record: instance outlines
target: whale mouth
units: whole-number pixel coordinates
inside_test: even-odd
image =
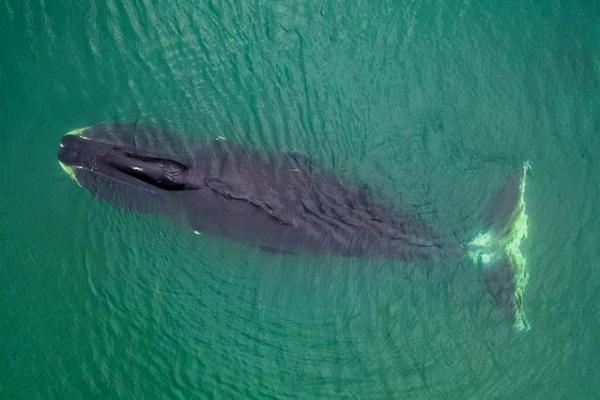
[[[66,145],[62,140],[59,144],[58,161],[60,166],[70,178],[74,180],[77,184],[81,186],[81,185],[77,179],[76,173],[76,169],[82,168],[80,167],[82,166],[73,164],[72,166],[64,157]],[[85,138],[82,134],[89,128],[87,126],[82,128],[78,128],[70,131],[65,134],[65,137],[70,136],[79,136]]]

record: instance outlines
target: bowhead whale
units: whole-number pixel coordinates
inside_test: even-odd
[[[165,215],[186,221],[194,231],[225,236],[272,252],[329,254],[354,257],[379,257],[404,261],[467,256],[484,269],[485,281],[495,303],[520,331],[528,328],[523,309],[523,295],[528,276],[525,270],[526,263],[519,246],[527,233],[527,218],[524,198],[527,164],[510,176],[488,208],[483,218],[486,227],[473,240],[462,243],[452,238],[442,238],[417,218],[377,198],[366,189],[352,184],[317,165],[307,157],[295,152],[281,153],[253,150],[224,140],[198,141],[154,127],[123,123],[97,125],[72,131],[63,136],[58,149],[59,163],[68,174],[95,196],[115,205],[137,212]]]

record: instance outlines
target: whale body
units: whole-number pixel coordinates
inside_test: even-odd
[[[416,217],[375,196],[365,188],[353,184],[320,167],[309,158],[296,152],[278,153],[252,149],[223,140],[201,141],[170,133],[159,128],[134,124],[99,124],[70,132],[61,139],[58,152],[59,162],[68,174],[95,196],[113,204],[137,212],[164,215],[185,221],[196,232],[224,236],[271,252],[329,254],[354,257],[374,257],[410,261],[468,254],[476,263],[486,267],[486,282],[494,300],[508,318],[524,326],[522,314],[522,293],[517,293],[526,275],[515,262],[502,238],[510,237],[513,249],[517,235],[517,248],[524,235],[515,230],[516,222],[524,213],[523,191],[526,168],[510,177],[488,209],[484,219],[488,229],[466,245],[453,238],[442,238]]]

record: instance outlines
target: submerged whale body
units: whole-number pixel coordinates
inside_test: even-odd
[[[487,230],[465,245],[452,238],[440,238],[419,219],[376,198],[363,188],[350,184],[298,153],[276,153],[254,150],[222,140],[197,141],[151,127],[129,124],[100,124],[73,131],[63,137],[59,145],[58,158],[66,172],[94,195],[113,204],[138,212],[166,215],[186,221],[195,231],[224,236],[273,252],[290,253],[318,253],[357,257],[381,257],[406,261],[453,256],[467,253],[476,263],[484,268],[486,282],[495,302],[520,330],[526,327],[522,307],[522,290],[527,278],[519,245],[526,234],[523,230],[525,168],[511,177],[499,192],[485,215]]]
[[[138,211],[162,213],[180,213],[196,231],[224,235],[246,243],[275,251],[290,253],[310,252],[362,257],[382,257],[412,260],[441,255],[458,248],[458,243],[438,240],[418,219],[393,211],[390,206],[374,199],[366,190],[349,184],[296,153],[277,154],[250,150],[223,140],[195,143],[170,135],[168,140],[160,140],[159,131],[126,125],[99,125],[87,129],[79,135],[66,135],[61,142],[59,161],[74,167],[77,181],[93,193],[110,202]]]

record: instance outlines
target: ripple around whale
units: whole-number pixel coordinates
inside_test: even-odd
[[[453,239],[444,239],[435,234],[418,219],[385,203],[367,190],[351,184],[320,167],[307,157],[295,152],[283,154],[254,150],[219,139],[207,143],[191,140],[154,127],[137,124],[118,123],[97,125],[69,132],[60,143],[58,157],[62,168],[82,186],[101,199],[133,211],[166,215],[182,219],[198,234],[206,233],[228,237],[270,252],[289,254],[307,253],[336,255],[353,257],[394,259],[406,262],[460,255],[467,252],[475,264],[484,266],[486,284],[496,303],[519,330],[529,329],[523,312],[523,295],[527,282],[526,261],[520,250],[521,241],[527,236],[527,218],[524,199],[527,164],[507,180],[485,213],[485,231],[465,245]]]
[[[600,74],[598,74],[598,1],[420,2],[119,1],[5,0],[0,2],[0,399],[129,398],[593,399],[599,394]],[[365,182],[385,203],[394,205],[428,225],[434,233],[469,243],[481,233],[479,243],[494,243],[493,236],[473,228],[485,227],[485,212],[494,196],[523,159],[533,162],[527,180],[528,239],[520,243],[530,275],[523,303],[532,329],[525,334],[514,332],[485,285],[486,268],[473,268],[470,256],[482,262],[494,256],[475,240],[465,257],[406,262],[378,258],[275,254],[209,234],[195,235],[190,225],[151,215],[141,215],[100,202],[72,182],[56,164],[56,145],[65,131],[99,121],[139,121],[208,141],[222,134],[229,142],[281,154],[295,149],[311,157],[320,167],[361,187]]]

